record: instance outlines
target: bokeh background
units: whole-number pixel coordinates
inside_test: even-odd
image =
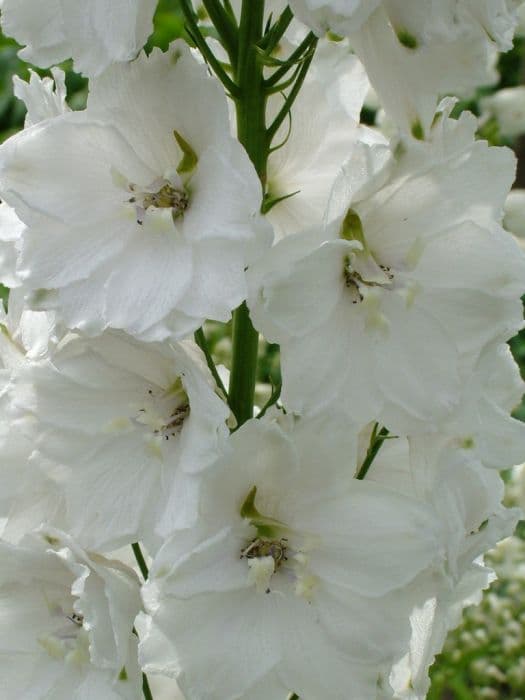
[[[525,700],[525,522],[521,522],[515,534],[487,556],[488,562],[497,572],[498,578],[484,595],[480,606],[466,609],[461,626],[449,635],[444,651],[437,659],[432,669],[432,686],[427,700]],[[524,36],[518,35],[512,51],[500,56],[498,66],[499,81],[489,86],[482,86],[472,95],[460,96],[455,113],[468,109],[480,117],[479,135],[494,145],[505,145],[514,149],[518,157],[518,172],[515,187],[525,188],[525,87],[500,108],[490,108],[493,101],[497,104],[502,89],[519,88],[525,81],[525,25],[522,30]],[[13,96],[12,77],[16,74],[27,80],[31,67],[17,57],[18,45],[0,34],[0,143],[24,126],[25,106]],[[155,46],[165,49],[172,40],[184,35],[184,23],[174,0],[160,0],[155,19],[155,30],[146,47],[147,52]],[[262,406],[280,380],[277,348],[261,341],[261,357],[257,389],[258,403]],[[208,324],[207,333],[216,360],[228,367],[231,345],[231,328],[222,324]],[[61,65],[65,71],[69,105],[74,109],[83,109],[87,98],[87,81],[72,70],[70,62]],[[508,504],[525,507],[525,471],[519,467],[504,473]],[[509,342],[525,379],[525,330]],[[377,116],[372,99],[363,110],[362,121],[373,124]],[[515,417],[525,421],[525,398],[515,411]],[[8,304],[8,290],[0,286],[0,296]],[[42,77],[49,72],[34,68]],[[525,223],[525,202],[523,216]]]

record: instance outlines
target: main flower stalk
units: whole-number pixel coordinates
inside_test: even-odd
[[[235,99],[238,139],[246,150],[256,169],[262,185],[261,198],[264,190],[269,147],[266,125],[266,102],[267,98],[264,86],[263,65],[257,58],[257,44],[263,36],[265,0],[243,0],[240,22],[237,60],[235,66],[236,82],[239,88],[239,96]],[[253,416],[254,395],[256,379],[258,340],[258,334],[251,322],[247,306],[244,302],[233,314],[233,335],[232,364],[229,391],[230,405],[239,426]]]

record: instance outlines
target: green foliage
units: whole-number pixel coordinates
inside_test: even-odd
[[[154,19],[154,31],[146,46],[146,51],[149,53],[154,47],[158,47],[165,51],[171,42],[184,35],[184,22],[183,15],[176,0],[160,0]]]

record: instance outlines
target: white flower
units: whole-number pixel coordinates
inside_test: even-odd
[[[421,138],[426,136],[440,95],[469,92],[480,85],[491,84],[498,79],[493,65],[496,49],[507,50],[512,47],[512,37],[517,21],[516,0],[392,0],[294,0],[291,4],[298,17],[321,36],[329,29],[343,36],[350,36],[352,45],[365,65],[367,72],[385,107],[403,131]]]
[[[169,678],[160,676],[152,676],[149,680],[149,684],[154,700],[184,700],[184,699],[175,681]]]
[[[221,88],[195,60],[181,41],[166,54],[156,51],[133,62],[114,66],[93,82],[87,110],[49,119],[16,135],[0,148],[3,194],[27,227],[23,235],[19,272],[28,287],[38,291],[32,303],[58,308],[66,325],[97,334],[110,325],[153,340],[162,339],[174,332],[180,338],[199,326],[205,317],[227,321],[231,312],[246,296],[244,268],[268,239],[267,225],[258,214],[262,191],[254,169],[241,145],[231,137],[225,96]]]
[[[493,547],[498,541],[511,534],[520,515],[520,509],[506,509],[502,504],[504,486],[500,475],[492,470],[485,469],[473,451],[457,445],[447,434],[427,435],[408,438],[394,438],[384,443],[366,476],[366,480],[376,482],[403,495],[420,501],[441,522],[442,549],[446,553],[441,571],[448,579],[449,584],[456,585],[463,575],[481,555]]]
[[[441,651],[448,631],[460,623],[462,609],[467,605],[479,602],[482,590],[494,579],[493,572],[483,566],[482,555],[503,538],[511,534],[521,514],[518,509],[507,509],[502,506],[503,483],[498,474],[483,468],[471,451],[457,448],[447,436],[426,436],[410,440],[400,439],[384,443],[366,478],[425,503],[442,524],[441,537],[445,554],[441,568],[422,572],[412,585],[413,591],[426,601],[414,607],[410,617],[412,637],[406,656],[394,665],[389,681],[394,692],[386,693],[379,697],[409,700],[424,700],[429,686],[428,670],[436,654]]]
[[[320,36],[324,35],[328,31],[332,31],[342,36],[346,36],[359,29],[374,10],[381,4],[382,0],[291,0],[290,5],[297,17]]]
[[[251,272],[250,307],[255,324],[270,341],[280,343],[283,375],[283,404],[297,413],[313,412],[329,404],[338,406],[359,423],[377,419],[392,430],[408,434],[425,422],[443,420],[458,403],[468,362],[472,368],[484,345],[491,341],[504,341],[522,326],[522,310],[519,298],[524,289],[525,259],[509,235],[499,227],[502,206],[513,177],[514,167],[511,153],[474,140],[475,120],[465,114],[458,122],[442,116],[433,127],[431,143],[406,143],[391,160],[387,146],[358,143],[334,190],[329,215],[331,224],[281,240]]]
[[[2,564],[0,575],[0,623],[4,631],[0,666],[4,698],[26,698],[62,700],[138,700],[142,697],[141,678],[136,656],[136,638],[132,632],[134,620],[140,608],[139,583],[135,573],[119,562],[107,560],[98,555],[85,553],[65,534],[57,530],[45,528],[25,538],[17,547],[0,541]]]
[[[86,0],[80,4],[74,0],[47,0],[36,9],[33,0],[2,0],[0,5],[2,30],[7,36],[11,36],[26,47],[20,51],[20,58],[42,67],[47,67],[73,57],[77,70],[90,76],[97,75],[114,62],[128,61],[134,58],[145,43],[152,30],[152,19],[158,0]]]
[[[268,217],[274,228],[277,239],[296,232],[308,225],[321,224],[333,184],[340,169],[352,148],[368,83],[363,67],[347,47],[323,41],[320,52],[316,53],[306,80],[292,109],[290,124],[287,119],[277,134],[274,143],[283,145],[269,156],[267,172],[267,198],[269,202],[285,198],[268,211]],[[282,106],[282,96],[276,96],[270,103],[269,123]]]
[[[51,71],[53,78],[41,78],[34,71],[30,70],[30,81],[25,83],[17,74],[13,78],[15,96],[24,102],[27,108],[27,112],[25,120],[25,127],[32,126],[46,119],[61,115],[71,111],[66,102],[66,89],[64,72],[58,68],[53,68]]]
[[[513,235],[517,243],[524,252],[525,250],[525,189],[516,188],[511,190],[505,202],[505,212],[503,224],[506,229]]]
[[[442,651],[448,632],[461,624],[464,607],[481,603],[481,594],[496,577],[492,571],[479,564],[474,566],[463,577],[460,583],[452,591],[442,587],[437,594],[427,599],[423,605],[416,606],[410,616],[410,621],[412,632],[408,653],[393,666],[389,679],[389,690],[382,695],[378,696],[377,700],[425,700],[430,688],[429,669],[434,662],[436,655]]]
[[[233,434],[223,455],[202,477],[199,527],[178,531],[163,546],[153,563],[144,592],[145,609],[152,617],[140,620],[141,658],[145,671],[175,676],[184,694],[194,699],[262,697],[276,700],[293,691],[305,698],[341,698],[343,693],[355,698],[373,697],[379,677],[386,673],[390,658],[402,655],[411,600],[405,596],[404,587],[422,570],[440,558],[442,552],[437,544],[439,525],[417,502],[374,483],[355,480],[356,434],[346,420],[331,413],[313,421],[295,420],[288,415],[281,423],[252,420]]]
[[[486,40],[495,43],[500,51],[510,50],[517,21],[517,8],[522,0],[431,0],[400,2],[396,0],[384,0],[391,19],[398,30],[404,30],[414,34],[421,40],[429,40],[438,37],[446,42],[461,37],[471,36],[475,34],[484,35]]]
[[[351,38],[352,45],[365,67],[370,80],[387,112],[394,120],[403,133],[410,134],[419,139],[427,137],[440,96],[454,94],[469,95],[480,85],[494,84],[498,77],[495,68],[497,52],[495,46],[489,41],[485,29],[468,18],[461,25],[462,31],[457,33],[453,23],[448,34],[434,35],[426,26],[433,9],[429,4],[432,0],[424,2],[410,0],[405,3],[383,3]],[[434,22],[428,24],[431,29],[439,23]]]
[[[500,50],[509,50],[512,46],[512,39],[517,20],[516,9],[522,0],[292,0],[291,7],[300,19],[321,36],[330,30],[343,36],[347,36],[361,29],[363,24],[378,7],[383,6],[400,37],[412,37],[417,41],[422,41],[437,37],[446,42],[452,41],[461,36],[474,33],[485,34],[486,40],[495,42]]]
[[[484,350],[477,365],[464,384],[461,403],[443,426],[443,431],[452,436],[456,436],[458,442],[464,449],[471,450],[485,466],[498,469],[506,469],[522,462],[525,458],[525,424],[521,421],[513,418],[510,414],[520,403],[525,387],[518,368],[507,344],[493,346],[489,344]]]
[[[525,86],[518,86],[497,91],[492,95],[483,99],[481,103],[483,111],[497,119],[500,131],[502,135],[512,138],[516,137],[525,132]]]
[[[0,514],[8,518],[2,536],[12,542],[17,542],[29,531],[46,522],[59,526],[64,526],[64,507],[62,494],[59,485],[62,475],[58,465],[47,462],[44,471],[34,453],[34,442],[29,434],[31,419],[14,409],[9,399],[10,382],[14,373],[29,360],[41,359],[51,353],[58,340],[52,314],[28,310],[24,305],[22,288],[17,288],[10,291],[8,314],[0,311],[0,375],[1,379],[0,402],[0,449],[3,455],[0,470],[2,493],[0,500]]]
[[[0,322],[3,331],[0,337],[0,366],[11,372],[15,370],[25,362],[27,358],[34,359],[40,359],[48,355],[57,344],[60,338],[56,328],[54,314],[50,312],[35,311],[28,309],[24,299],[24,288],[10,289],[9,304],[7,314],[2,307],[0,314]]]
[[[14,94],[25,103],[27,110],[25,121],[26,127],[31,126],[41,121],[68,112],[69,108],[66,102],[65,73],[55,67],[52,71],[53,78],[40,78],[35,72],[30,71],[30,82],[25,82],[15,75],[13,79],[14,87]],[[20,240],[23,234],[25,227],[11,207],[3,201],[0,205],[0,282],[10,288],[19,287],[21,282],[16,273],[16,263]]]
[[[203,468],[214,459],[218,443],[227,433],[226,420],[230,411],[214,392],[215,386],[198,348],[192,344],[169,345],[143,344],[119,334],[107,333],[96,339],[67,338],[51,359],[27,362],[15,375],[9,397],[18,411],[33,416],[29,429],[41,457],[64,466],[62,480],[67,506],[68,528],[84,546],[108,549],[152,537],[155,526],[169,531],[174,522],[188,522],[194,517],[193,502],[196,486],[190,474]],[[170,505],[163,520],[159,523],[166,504]]]
[[[17,252],[17,246],[23,233],[25,226],[16,215],[15,211],[4,202],[0,203],[0,283],[10,288],[18,287],[21,283],[16,273]]]
[[[518,243],[523,247],[523,239],[525,239],[525,189],[512,189],[505,202],[505,209],[504,226],[509,231],[518,239]]]

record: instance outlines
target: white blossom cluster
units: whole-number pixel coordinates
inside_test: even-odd
[[[0,582],[0,675],[4,700],[174,700],[179,688],[187,700],[423,700],[429,687],[428,669],[465,606],[478,600],[493,577],[482,555],[513,531],[521,511],[503,506],[500,470],[525,460],[525,426],[510,416],[524,387],[506,342],[524,325],[525,255],[502,225],[503,209],[516,172],[513,154],[476,138],[477,119],[468,112],[454,119],[452,94],[481,84],[493,75],[495,54],[510,48],[518,17],[514,0],[291,0],[179,1],[193,49],[180,38],[166,52],[142,50],[152,29],[155,0],[1,0],[1,28],[23,45],[20,56],[42,68],[70,59],[90,79],[87,108],[75,112],[68,107],[63,71],[15,82],[15,93],[27,106],[26,128],[0,145],[0,282],[11,289],[0,336],[0,516],[2,523]],[[259,333],[280,347],[282,382],[265,406],[253,407]],[[232,373],[215,366],[202,327],[206,320],[227,323],[233,315]],[[392,138],[358,122],[370,81],[395,131]]]

